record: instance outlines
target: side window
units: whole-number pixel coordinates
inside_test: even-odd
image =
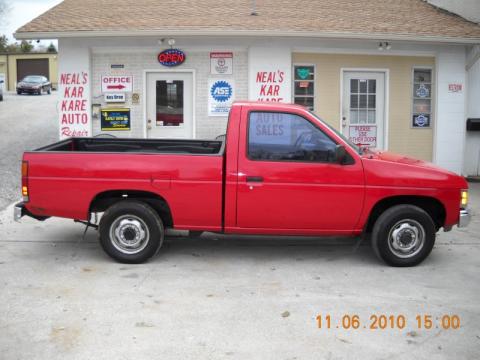
[[[294,114],[270,112],[251,112],[249,116],[248,147],[248,155],[251,160],[289,161],[334,162],[336,143],[319,129],[303,117]]]

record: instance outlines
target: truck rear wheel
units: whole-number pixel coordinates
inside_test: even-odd
[[[429,214],[419,207],[411,205],[398,205],[390,208],[381,214],[375,223],[372,233],[372,246],[377,256],[391,266],[405,267],[410,266],[414,266],[422,262],[430,253],[434,246],[436,229],[433,221]]]
[[[148,204],[142,202],[131,200],[126,200],[116,203],[107,209],[101,219],[99,226],[100,243],[105,252],[111,257],[116,260],[123,263],[141,263],[146,261],[158,252],[163,242],[164,236],[164,230],[163,223],[156,211],[151,208]]]

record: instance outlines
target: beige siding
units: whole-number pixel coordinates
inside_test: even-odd
[[[425,129],[411,128],[412,104],[412,69],[416,66],[428,66],[433,68],[436,60],[432,57],[385,56],[360,55],[315,54],[295,53],[293,57],[293,63],[312,64],[316,66],[315,81],[315,112],[334,127],[339,129],[340,123],[340,94],[341,68],[370,69],[389,69],[389,75],[389,99],[385,102],[389,101],[388,126],[388,150],[431,161],[433,148],[433,128],[435,124],[435,115],[433,113],[432,128]]]

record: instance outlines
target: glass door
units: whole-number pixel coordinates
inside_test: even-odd
[[[384,73],[364,72],[344,72],[344,79],[342,121],[342,133],[358,146],[363,147],[384,149],[384,101],[385,77]]]
[[[184,73],[153,73],[147,75],[147,136],[157,138],[193,138],[193,103],[192,74]]]

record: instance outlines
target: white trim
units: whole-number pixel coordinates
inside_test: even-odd
[[[348,39],[368,39],[390,41],[396,40],[403,41],[464,44],[480,44],[480,38],[449,37],[447,36],[425,36],[418,34],[413,35],[409,34],[394,34],[384,33],[380,34],[364,33],[338,32],[293,31],[259,30],[190,30],[166,29],[164,30],[127,30],[123,31],[109,30],[97,30],[93,31],[89,30],[72,31],[32,32],[17,32],[13,34],[15,38],[19,40],[26,39],[47,39],[70,38],[105,37],[124,37],[147,36],[210,36],[221,37],[230,36],[234,37],[241,36],[264,37],[292,37],[315,38]]]
[[[340,132],[343,134],[343,128],[342,124],[343,120],[342,116],[343,114],[343,90],[344,76],[345,72],[350,72],[383,73],[385,78],[384,81],[384,119],[383,134],[384,138],[383,145],[384,150],[387,151],[389,144],[389,98],[390,74],[389,76],[390,70],[386,68],[341,68],[340,71]]]
[[[135,53],[158,53],[170,47],[162,45],[157,46],[137,46],[139,47],[131,46],[124,46],[120,47],[112,46],[95,46],[91,47],[92,53],[95,54],[122,54],[134,52]],[[244,46],[221,47],[211,46],[189,46],[191,45],[181,46],[179,44],[178,48],[192,53],[201,52],[248,52],[248,47]]]
[[[429,57],[433,57],[436,55],[436,51],[433,50],[429,51],[423,50],[419,51],[415,50],[393,50],[381,51],[368,49],[356,48],[336,48],[314,47],[292,47],[292,53],[321,54],[332,54],[355,55],[361,55],[384,56],[408,56]]]
[[[144,69],[143,72],[143,99],[144,97],[143,106],[144,128],[144,138],[147,138],[147,73],[187,73],[192,74],[192,135],[192,139],[196,139],[196,76],[196,69]]]

